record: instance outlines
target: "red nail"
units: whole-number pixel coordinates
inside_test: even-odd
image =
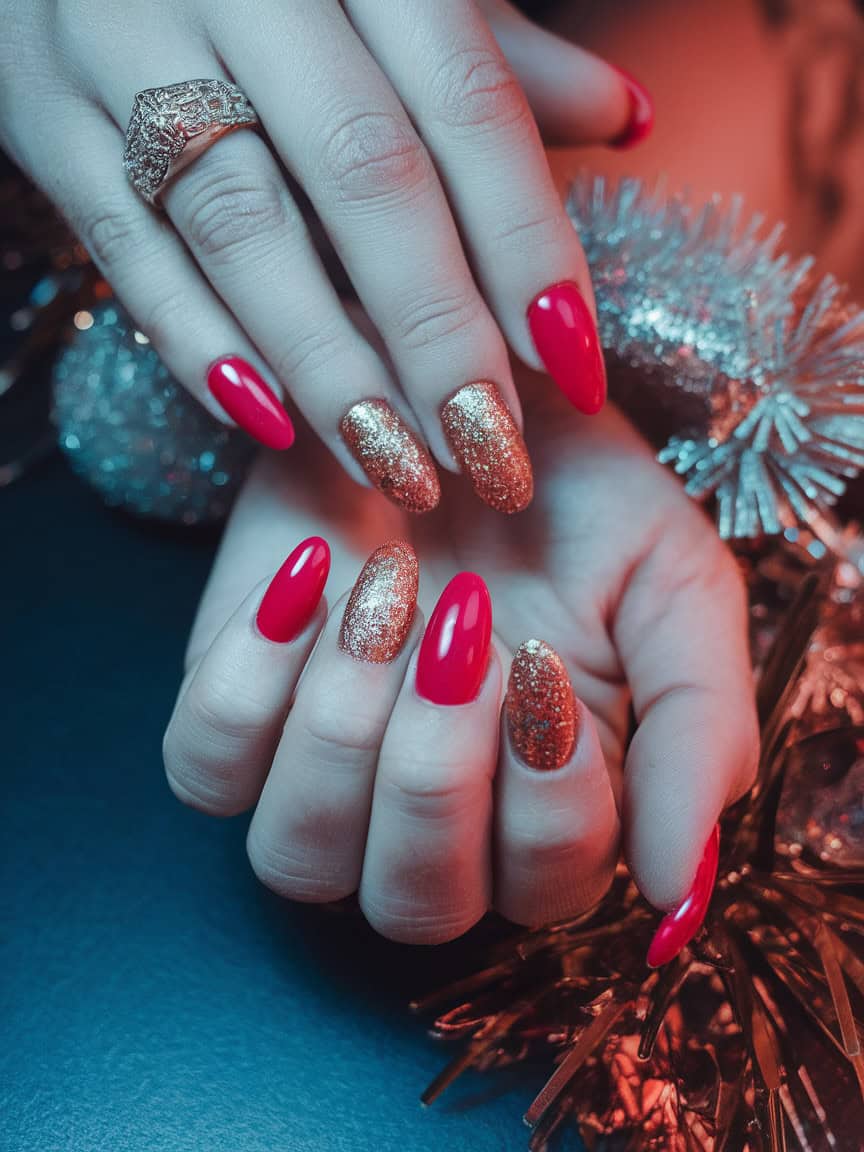
[[[698,932],[704,920],[713,891],[718,869],[720,830],[717,824],[708,841],[691,889],[679,907],[664,917],[651,942],[647,956],[647,965],[653,969],[662,966],[673,960]]]
[[[276,449],[287,449],[292,445],[295,437],[293,425],[288,414],[272,390],[250,364],[238,357],[228,357],[215,362],[208,371],[207,383],[211,392],[225,411],[240,427],[265,446]]]
[[[330,568],[330,551],[327,542],[319,537],[310,537],[299,544],[290,554],[273,578],[264,595],[257,613],[256,622],[258,629],[265,638],[278,643],[286,643],[296,638],[309,623],[320,601]]]
[[[588,415],[596,414],[603,406],[606,395],[606,374],[597,332],[591,313],[577,286],[569,281],[551,286],[538,295],[528,309],[528,322],[537,351],[547,371],[564,394],[577,409]]]
[[[627,86],[630,103],[630,117],[627,125],[617,137],[609,142],[609,146],[621,150],[629,149],[643,141],[652,131],[654,120],[654,111],[653,102],[647,90],[629,74],[621,69],[615,68]]]
[[[427,625],[421,644],[417,663],[416,688],[419,695],[434,704],[447,705],[460,705],[474,700],[478,694],[487,669],[492,623],[491,597],[484,581],[475,573],[463,572],[453,578],[443,592]]]

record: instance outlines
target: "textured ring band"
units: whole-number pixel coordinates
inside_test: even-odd
[[[258,126],[258,116],[242,90],[235,85],[222,80],[200,79],[140,91],[136,94],[126,137],[123,165],[133,186],[150,203],[155,205],[164,186],[185,167],[223,135],[239,128]]]

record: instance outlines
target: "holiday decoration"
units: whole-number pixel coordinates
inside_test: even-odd
[[[687,491],[698,499],[716,496],[718,527],[723,538],[758,537],[801,522],[818,530],[849,479],[864,466],[864,314],[847,303],[842,289],[829,277],[814,282],[811,259],[792,260],[779,252],[780,226],[766,233],[760,216],[745,220],[740,199],[698,206],[630,179],[610,187],[604,179],[583,177],[574,183],[567,208],[584,244],[597,300],[601,340],[607,353],[627,371],[610,375],[620,386],[615,394],[645,430],[664,421],[672,430],[658,457],[683,477]]]
[[[541,1152],[561,1124],[574,1122],[588,1148],[667,1152],[774,1152],[798,1147],[804,1152],[860,1152],[864,1141],[864,730],[856,718],[864,700],[864,680],[854,676],[864,641],[856,574],[850,565],[808,564],[806,551],[774,547],[746,557],[757,651],[763,651],[758,697],[763,749],[756,786],[723,818],[721,865],[705,927],[687,951],[666,967],[652,973],[644,960],[659,915],[640,897],[623,867],[602,906],[583,917],[522,934],[494,949],[475,973],[414,1006],[419,1012],[436,1008],[435,1035],[461,1041],[460,1051],[423,1094],[429,1104],[467,1068],[491,1069],[546,1052],[555,1067],[526,1113],[531,1152]]]
[[[189,524],[223,519],[254,450],[249,439],[219,423],[173,379],[147,339],[112,301],[75,314],[76,335],[57,362],[54,373],[54,415],[61,446],[77,473],[84,475],[110,505],[123,507],[137,514]]]

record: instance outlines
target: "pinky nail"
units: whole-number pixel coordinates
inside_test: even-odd
[[[568,762],[572,754],[577,734],[578,716],[575,699],[565,665],[555,650],[540,640],[532,639],[521,644],[514,654],[505,701],[505,713],[509,738],[516,755],[529,767],[541,770],[558,769]]]
[[[296,638],[308,625],[321,599],[330,568],[330,551],[327,542],[319,537],[310,537],[299,544],[291,553],[274,576],[263,597],[256,616],[257,628],[266,639],[279,643],[286,643]]]
[[[293,443],[295,436],[291,419],[276,395],[259,374],[248,362],[238,357],[226,357],[215,362],[209,369],[207,379],[209,390],[228,415],[245,431],[264,446],[280,450],[289,448]]]
[[[663,918],[650,944],[647,956],[647,965],[652,968],[660,967],[672,961],[694,937],[702,926],[712,895],[718,870],[720,829],[716,825],[707,843],[692,886],[688,894],[677,909]]]
[[[643,141],[652,131],[654,120],[654,111],[653,102],[646,88],[628,73],[621,69],[615,68],[627,87],[629,99],[630,114],[628,122],[623,131],[609,143],[611,147],[621,150],[632,148]]]

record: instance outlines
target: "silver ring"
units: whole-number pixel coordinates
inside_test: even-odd
[[[150,204],[155,205],[165,185],[217,140],[226,134],[240,128],[257,126],[259,121],[254,109],[240,88],[223,80],[199,79],[141,91],[136,94],[127,131],[123,162],[127,174],[134,187]]]

